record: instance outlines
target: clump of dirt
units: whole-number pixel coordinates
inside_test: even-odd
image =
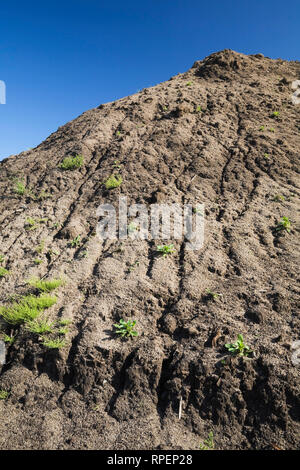
[[[0,390],[6,392],[0,400],[0,449],[197,449],[212,431],[216,449],[295,449],[299,447],[299,365],[292,358],[299,330],[297,269],[299,265],[299,168],[300,128],[299,107],[291,101],[293,81],[300,79],[300,63],[268,59],[259,54],[249,56],[226,50],[196,62],[190,70],[154,87],[89,111],[59,129],[36,148],[0,162],[0,266],[9,271],[0,278],[1,305],[9,305],[12,296],[16,299],[31,292],[26,280],[33,278],[64,279],[65,283],[54,291],[58,302],[44,312],[49,322],[68,329],[58,337],[65,338],[62,348],[45,347],[42,336],[32,332],[25,325],[13,326],[1,321],[2,339],[6,333],[7,356],[0,375]],[[120,195],[128,197],[128,204],[175,203],[205,204],[205,242],[201,251],[186,250],[186,240],[170,240],[176,251],[166,256],[156,256],[156,245],[167,242],[129,239],[100,241],[96,234],[98,205],[107,203],[118,205]],[[116,335],[112,326],[122,318],[136,320],[137,337],[125,341]],[[235,342],[238,334],[242,334],[245,342],[254,352],[244,357],[230,355],[224,344]],[[84,164],[72,170],[63,170],[60,165],[64,157],[84,156]],[[112,175],[122,176],[122,184],[108,191],[104,183]],[[288,217],[291,227],[276,230],[283,217]],[[183,412],[179,421],[179,403]]]

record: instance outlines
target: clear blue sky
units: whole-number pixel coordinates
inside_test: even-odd
[[[145,87],[152,86],[190,68],[194,61],[221,49],[228,48],[245,53],[261,53],[272,58],[282,58],[291,60],[300,59],[300,0],[262,0],[146,0],[132,1],[70,0],[4,1],[0,5],[0,80],[5,81],[7,89],[7,105],[0,104],[0,159],[37,145],[59,126],[74,118],[91,107],[129,95]]]

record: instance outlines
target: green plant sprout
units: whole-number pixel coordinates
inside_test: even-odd
[[[45,242],[46,241],[42,240],[39,245],[35,248],[35,252],[39,254],[41,254],[44,250],[45,246]]]
[[[260,131],[264,131],[265,130],[265,126],[263,124],[259,129]]]
[[[214,439],[213,432],[211,432],[208,434],[208,438],[201,444],[200,445],[200,450],[214,450]]]
[[[26,328],[31,332],[37,334],[42,335],[46,333],[52,333],[54,324],[53,323],[49,323],[48,320],[44,319],[38,319],[30,321],[26,324]]]
[[[129,320],[126,322],[122,319],[121,318],[118,324],[114,324],[114,326],[116,329],[117,330],[116,333],[121,335],[122,338],[129,337],[134,337],[138,336],[138,332],[134,330],[134,329],[136,322],[137,321],[131,321]]]
[[[229,343],[225,344],[225,346],[228,350],[230,352],[235,355],[244,356],[248,356],[252,351],[244,342],[242,334],[238,334],[237,337],[237,341],[234,343]]]
[[[288,217],[284,216],[283,216],[275,229],[275,230],[280,231],[284,230],[290,233],[291,229],[291,223]]]
[[[202,107],[199,105],[198,107],[197,105],[196,112],[198,113],[202,111]]]
[[[49,349],[59,349],[63,348],[66,344],[65,340],[57,338],[58,339],[53,339],[45,338],[42,345]]]
[[[0,254],[0,263],[2,263],[5,259],[4,255]]]
[[[58,329],[58,334],[63,336],[67,334],[69,330],[68,329],[67,327],[62,327]]]
[[[13,344],[15,340],[15,335],[8,335],[4,333],[3,336],[3,341],[6,343]]]
[[[0,267],[0,278],[4,277],[8,275],[9,275],[9,271],[6,269],[2,267]]]
[[[30,279],[30,280],[26,282],[32,287],[42,292],[49,292],[59,287],[63,284],[63,281],[60,279],[45,280],[37,279]]]
[[[221,294],[216,293],[210,290],[211,289],[206,289],[207,296],[212,299],[215,300],[217,300]]]
[[[273,197],[273,201],[278,202],[285,201],[285,197],[282,195],[278,194]]]
[[[74,170],[79,168],[83,166],[84,161],[83,157],[81,155],[77,155],[74,157],[65,157],[59,167],[60,168],[64,170]]]
[[[63,326],[67,326],[71,324],[72,322],[72,320],[63,318],[59,320],[58,323],[59,325]]]
[[[38,297],[31,295],[27,295],[9,305],[0,307],[0,315],[6,323],[13,325],[18,325],[29,322],[36,319],[42,310],[49,308],[57,302],[57,298],[47,295],[42,295]]]
[[[280,116],[280,112],[278,111],[274,111],[273,113],[272,111],[271,117],[276,118],[278,118]]]
[[[80,246],[81,242],[81,236],[79,235],[75,237],[70,243],[70,245],[72,248]]]
[[[8,398],[9,394],[10,393],[4,390],[0,390],[0,400],[6,400]]]
[[[15,180],[14,192],[19,195],[25,195],[27,191],[24,182],[17,180],[16,182]]]
[[[164,255],[162,256],[165,257],[170,254],[174,253],[176,251],[173,244],[169,244],[171,245],[158,245],[157,248],[157,252],[158,252]]]
[[[111,175],[111,176],[107,178],[107,179],[104,183],[107,190],[113,189],[118,187],[122,184],[123,180],[121,176],[120,175],[114,176],[116,175]]]

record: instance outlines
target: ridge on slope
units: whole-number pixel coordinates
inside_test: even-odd
[[[299,338],[297,267],[299,248],[299,228],[297,221],[299,194],[299,108],[291,103],[291,83],[300,78],[300,63],[267,59],[260,55],[246,56],[226,49],[196,62],[190,70],[154,87],[86,112],[51,135],[35,149],[0,162],[0,247],[10,274],[0,279],[1,302],[5,305],[11,295],[24,295],[28,289],[25,280],[34,277],[64,278],[67,282],[58,295],[58,303],[48,310],[50,320],[67,317],[72,320],[65,347],[58,350],[45,350],[38,338],[21,326],[8,350],[7,359],[0,376],[0,390],[9,390],[10,396],[0,402],[0,449],[65,449],[77,448],[112,449],[196,449],[212,429],[218,449],[266,449],[275,444],[282,448],[295,449],[299,446],[299,368],[291,363],[291,343]],[[120,193],[127,196],[129,203],[178,202],[205,203],[205,245],[200,251],[187,251],[184,241],[175,243],[176,253],[168,258],[154,257],[156,245],[153,241],[100,241],[95,235],[97,207],[103,203],[117,204]],[[136,318],[139,337],[132,341],[121,341],[112,334],[112,325],[122,318]],[[227,356],[223,345],[234,340],[239,332],[256,353],[251,360]],[[74,171],[63,171],[58,167],[65,156],[83,154],[85,165]],[[123,182],[118,189],[107,191],[102,182],[115,171],[116,160]],[[274,228],[284,215],[292,221],[292,232],[279,237],[274,235]],[[14,193],[14,181],[22,178],[31,192],[20,197]],[[31,230],[24,230],[28,217],[44,221]],[[207,288],[222,294],[217,302],[207,300]],[[217,331],[221,332],[217,347],[212,347],[211,339]],[[178,407],[181,397],[184,403],[183,417],[178,421]],[[41,248],[41,264],[34,264],[37,247]],[[81,246],[71,247],[69,242],[81,236]],[[275,120],[271,115],[275,110],[281,113]],[[9,328],[3,322],[2,329],[9,335]]]

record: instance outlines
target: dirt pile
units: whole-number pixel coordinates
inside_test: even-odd
[[[299,194],[300,107],[292,103],[292,83],[300,78],[300,63],[264,58],[260,53],[249,57],[226,49],[195,63],[190,70],[152,88],[88,111],[59,129],[36,148],[0,162],[0,247],[2,275],[0,279],[2,339],[6,339],[7,356],[0,375],[0,449],[197,449],[212,431],[216,449],[296,449],[299,445],[299,365],[292,358],[299,331],[297,268],[299,264]],[[150,204],[155,202],[205,204],[205,243],[201,251],[186,250],[186,241],[173,241],[176,252],[167,256],[157,256],[156,246],[166,241],[112,240],[101,242],[96,235],[98,205],[106,203],[117,205],[120,195],[127,196],[129,204]],[[34,278],[63,279],[64,283],[53,291],[58,301],[43,313],[52,325],[53,333],[37,334],[30,330],[27,322],[13,325],[3,320],[8,306],[29,294],[35,295],[42,290],[25,282]],[[123,341],[115,334],[113,325],[121,319],[135,319],[139,337]],[[235,342],[239,333],[254,352],[247,357],[233,356],[224,345]],[[83,156],[74,170],[61,168],[64,157]],[[116,175],[122,183],[114,189],[107,189],[104,183],[112,175]],[[50,348],[56,340],[64,341],[61,348]],[[276,229],[285,219],[288,223],[280,230]],[[180,400],[182,404],[182,417],[178,419]]]

